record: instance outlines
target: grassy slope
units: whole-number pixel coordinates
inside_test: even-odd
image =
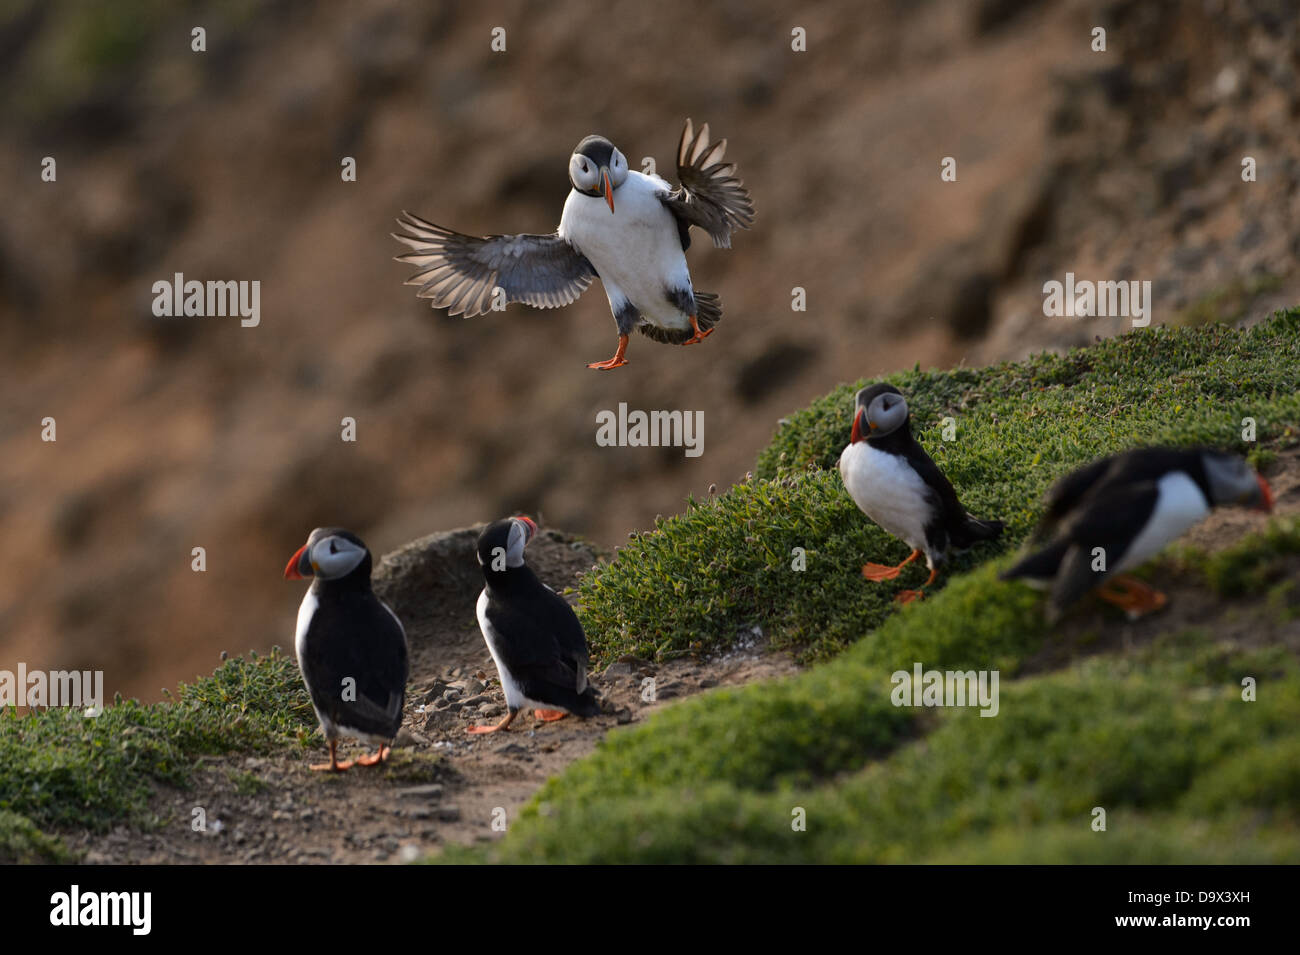
[[[1082,350],[978,369],[902,373],[887,378],[908,396],[918,437],[958,489],[965,506],[978,516],[1003,518],[1009,526],[1004,538],[955,559],[950,568],[959,573],[1019,544],[1036,520],[1038,501],[1053,479],[1089,459],[1139,444],[1202,442],[1247,451],[1294,435],[1300,416],[1300,309],[1242,333],[1216,325],[1195,329],[1147,329]],[[579,589],[583,620],[596,657],[608,660],[625,653],[658,658],[729,645],[738,633],[758,624],[778,646],[795,647],[806,660],[827,659],[879,626],[894,610],[894,592],[924,582],[926,570],[916,563],[892,586],[863,587],[855,569],[867,560],[896,563],[909,549],[864,518],[844,492],[836,464],[849,435],[852,400],[864,381],[843,386],[786,419],[759,458],[754,479],[661,522],[655,532],[634,538],[610,565],[584,579]],[[1257,421],[1258,446],[1241,442],[1241,420],[1249,415]],[[947,415],[955,419],[956,439],[941,441],[941,422]],[[807,570],[791,570],[795,547],[804,548]]]
[[[1253,647],[1216,636],[1215,622],[1165,633],[1148,646],[1083,659],[1056,672],[1017,676],[1025,661],[1050,639],[1034,592],[995,580],[1008,555],[987,563],[993,549],[967,555],[964,573],[928,600],[898,612],[887,587],[866,586],[855,571],[864,558],[902,558],[906,551],[858,516],[832,469],[846,435],[851,396],[860,384],[842,387],[786,421],[759,460],[758,478],[662,524],[581,585],[589,634],[602,653],[672,653],[723,644],[739,629],[760,624],[778,640],[823,656],[852,643],[837,658],[782,682],[716,692],[669,708],[642,726],[612,734],[597,752],[547,784],[503,842],[487,850],[449,853],[448,858],[523,861],[1295,861],[1300,859],[1300,666],[1282,646]],[[1239,448],[1242,417],[1256,418],[1261,446],[1291,442],[1300,413],[1300,310],[1246,332],[1217,328],[1143,332],[1058,358],[944,373],[909,372],[892,379],[909,397],[922,439],[956,483],[971,510],[1009,520],[1008,545],[1020,541],[1035,519],[1037,501],[1053,477],[1099,454],[1138,443],[1203,442]],[[1165,568],[1221,595],[1231,620],[1267,634],[1295,615],[1293,584],[1278,578],[1300,546],[1300,526],[1279,520],[1270,531],[1215,557],[1187,557]],[[974,710],[898,709],[889,704],[890,674],[918,662],[937,669],[997,668],[1001,673],[1001,712],[988,720]],[[785,555],[793,545],[807,548],[808,571],[793,572]],[[938,419],[957,417],[958,440],[939,442]],[[1242,702],[1240,680],[1249,675],[1259,680],[1259,701]],[[1106,834],[1091,831],[1091,810],[1100,805],[1109,814]],[[795,806],[807,812],[806,832],[790,826]]]
[[[102,829],[122,821],[148,824],[147,803],[155,783],[185,786],[198,755],[255,751],[307,742],[315,721],[295,660],[276,652],[269,657],[227,660],[209,677],[181,687],[176,702],[148,705],[119,699],[96,718],[86,718],[78,710],[52,709],[20,717],[12,710],[0,711],[0,862],[62,859],[66,856],[61,843],[41,830],[64,828]]]
[[[993,548],[972,552],[955,569],[976,567],[921,604],[897,614],[888,586],[867,587],[855,570],[864,559],[905,556],[851,506],[832,467],[845,436],[853,385],[791,417],[759,460],[759,477],[660,525],[582,583],[585,619],[596,653],[675,653],[727,644],[738,630],[759,625],[779,641],[834,660],[787,681],[719,692],[670,708],[642,727],[613,734],[597,753],[549,784],[491,857],[525,860],[1066,859],[1296,859],[1300,689],[1295,662],[1281,652],[1220,645],[1211,632],[1177,633],[1141,652],[1095,659],[1063,672],[1014,680],[1018,667],[1046,639],[1033,594],[994,581]],[[927,443],[975,511],[1008,519],[1010,541],[1019,541],[1036,516],[1033,503],[1053,476],[1096,453],[1143,440],[1236,442],[1241,416],[1255,416],[1262,444],[1286,442],[1300,419],[1300,314],[1298,310],[1244,334],[1218,328],[1140,334],[1067,356],[987,369],[898,375]],[[149,823],[148,798],[156,783],[186,786],[198,756],[297,746],[309,740],[314,721],[294,662],[277,655],[228,662],[163,705],[119,701],[96,720],[57,710],[22,717],[0,712],[0,861],[66,858],[57,830]],[[1247,603],[1266,633],[1294,596],[1275,580],[1278,555],[1300,551],[1300,529],[1281,523],[1271,534],[1190,568],[1224,596],[1268,595]],[[928,667],[998,667],[1003,674],[1001,715],[897,709],[888,703],[889,672],[918,660]],[[1238,703],[1235,683],[1243,672],[1260,677],[1260,702]],[[1112,813],[1104,840],[1087,829],[1087,811],[1098,804]],[[945,413],[958,418],[958,440],[938,442],[937,421]],[[792,833],[789,815],[796,804],[808,812],[807,832]],[[789,570],[789,549],[806,548],[807,571]]]

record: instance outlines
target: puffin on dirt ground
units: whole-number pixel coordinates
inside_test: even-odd
[[[383,762],[401,725],[406,683],[409,675],[408,652],[404,628],[392,610],[373,593],[371,585],[371,553],[356,535],[340,528],[317,528],[289,561],[284,572],[285,579],[313,579],[299,609],[295,646],[306,687],[329,747],[330,763],[310,766],[314,770],[342,771],[351,768],[353,761],[339,762],[336,753],[339,737],[352,737],[379,747],[375,755],[356,758],[355,765],[372,766]]]
[[[1046,617],[1054,623],[1070,605],[1095,588],[1099,596],[1136,617],[1164,606],[1167,596],[1123,572],[1142,564],[1209,514],[1213,506],[1240,505],[1268,512],[1274,502],[1269,484],[1241,456],[1211,449],[1142,448],[1100,459],[1060,479],[1047,494],[1045,515],[1036,532],[1036,538],[1051,537],[1049,544],[1027,556],[1001,575],[1002,579],[1024,579],[1032,585],[1051,588]]]
[[[467,727],[468,733],[483,734],[507,729],[521,708],[533,706],[537,720],[548,722],[563,718],[567,712],[586,718],[601,713],[594,691],[587,681],[588,650],[585,635],[574,611],[564,599],[542,583],[524,563],[524,550],[538,527],[529,517],[519,516],[490,523],[479,535],[477,554],[486,582],[477,604],[477,616],[484,639],[494,660],[506,698],[507,714],[497,725]]]
[[[588,364],[588,368],[611,369],[623,365],[630,334],[634,328],[658,342],[688,345],[703,341],[722,318],[719,296],[694,290],[684,253],[690,244],[690,226],[704,228],[717,247],[729,248],[732,230],[751,226],[754,206],[731,164],[723,162],[727,140],[711,141],[707,123],[696,132],[688,118],[677,151],[677,189],[658,176],[630,169],[624,155],[606,138],[594,134],[580,141],[570,158],[568,173],[572,187],[555,234],[495,235],[479,238],[457,233],[405,212],[397,221],[406,232],[391,234],[413,250],[395,258],[419,268],[404,284],[421,286],[418,295],[452,315],[476,316],[492,309],[495,302],[523,302],[541,309],[571,305],[598,276],[603,283],[618,330],[618,347],[612,359]]]
[[[856,397],[850,444],[843,451],[838,465],[846,488],[858,507],[882,528],[912,546],[912,553],[896,567],[871,563],[862,566],[863,577],[875,581],[895,579],[906,564],[924,554],[930,575],[923,587],[932,584],[949,552],[969,548],[977,542],[996,539],[1004,529],[1002,521],[974,519],[962,506],[953,487],[912,434],[907,403],[896,387],[879,383],[860,390]],[[920,590],[903,590],[897,598],[905,603],[923,595]]]

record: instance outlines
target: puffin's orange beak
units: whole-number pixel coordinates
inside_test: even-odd
[[[1257,474],[1257,479],[1261,492],[1262,498],[1262,502],[1258,509],[1268,512],[1272,510],[1274,502],[1272,491],[1270,486],[1263,476]]]
[[[865,409],[859,408],[853,421],[851,436],[851,444],[855,444],[865,439],[861,429],[861,423]]]
[[[610,208],[611,214],[614,214],[615,209],[608,169],[602,167],[602,171],[604,186],[604,195]]]
[[[303,544],[293,555],[286,566],[284,573],[284,579],[305,579],[312,575],[303,573],[300,566],[307,550],[307,545]]]

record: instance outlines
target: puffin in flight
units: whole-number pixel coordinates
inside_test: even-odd
[[[1240,456],[1206,448],[1154,448],[1137,449],[1101,459],[1060,479],[1047,494],[1045,514],[1034,536],[1040,540],[1050,536],[1049,542],[1000,575],[1003,580],[1024,579],[1032,585],[1050,589],[1046,618],[1054,624],[1068,607],[1091,590],[1127,612],[1132,619],[1166,604],[1167,596],[1124,572],[1142,564],[1209,514],[1216,505],[1241,505],[1269,512],[1274,502],[1269,484]]]
[[[858,507],[878,525],[913,548],[911,554],[897,566],[868,563],[861,570],[867,580],[879,581],[896,579],[905,565],[924,554],[930,575],[923,587],[933,583],[950,550],[964,550],[978,542],[997,538],[1003,530],[1002,521],[974,519],[962,506],[953,487],[911,433],[909,409],[902,394],[890,384],[876,384],[860,390],[856,397],[850,444],[843,451],[838,465],[846,488]],[[903,590],[897,597],[904,604],[922,595],[920,590]]]
[[[499,288],[506,302],[522,302],[541,308],[563,307],[575,301],[597,276],[602,280],[617,327],[618,343],[614,357],[587,365],[598,370],[624,366],[630,333],[636,329],[659,343],[695,345],[711,334],[723,313],[718,295],[694,290],[684,254],[690,243],[690,226],[704,228],[717,247],[730,248],[732,230],[753,224],[753,204],[732,163],[723,162],[727,140],[711,141],[707,123],[696,132],[687,118],[677,152],[677,189],[658,176],[630,169],[626,157],[605,137],[591,134],[580,142],[569,159],[568,175],[572,186],[557,231],[551,234],[490,235],[482,238],[459,234],[406,212],[396,221],[406,232],[391,234],[413,250],[395,258],[418,268],[404,284],[420,286],[418,295],[452,315],[475,316],[493,309]]]
[[[486,582],[477,604],[477,616],[481,631],[495,663],[506,698],[507,714],[495,725],[472,725],[466,730],[475,735],[507,729],[521,708],[533,706],[536,719],[547,722],[558,720],[570,713],[583,717],[599,716],[600,710],[594,691],[587,681],[588,650],[585,635],[578,618],[568,603],[536,577],[524,561],[524,550],[538,529],[529,517],[519,516],[490,523],[478,536],[477,555]]]
[[[346,735],[377,746],[376,754],[355,759],[355,765],[374,766],[387,759],[391,743],[400,728],[409,666],[405,630],[393,611],[371,589],[371,553],[356,535],[340,528],[317,528],[289,561],[284,572],[285,579],[313,579],[298,612],[295,647],[306,687],[329,747],[330,762],[310,766],[315,771],[342,771],[351,768],[353,761],[339,762],[336,752],[338,740]]]

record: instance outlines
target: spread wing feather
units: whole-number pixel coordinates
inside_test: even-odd
[[[396,221],[406,232],[391,234],[413,250],[394,258],[418,267],[404,284],[420,286],[418,297],[430,299],[433,308],[446,308],[449,314],[472,317],[491,310],[495,288],[501,288],[507,302],[521,302],[540,308],[554,308],[571,304],[587,289],[597,274],[588,259],[558,235],[519,234],[475,237],[451,231],[406,212]]]
[[[751,227],[754,216],[753,203],[741,180],[736,176],[736,164],[723,162],[727,140],[710,141],[708,123],[703,124],[696,133],[691,120],[687,118],[679,144],[677,163],[678,188],[660,197],[682,226],[683,248],[687,246],[689,240],[685,226],[694,225],[704,229],[717,247],[730,248],[732,230]]]

